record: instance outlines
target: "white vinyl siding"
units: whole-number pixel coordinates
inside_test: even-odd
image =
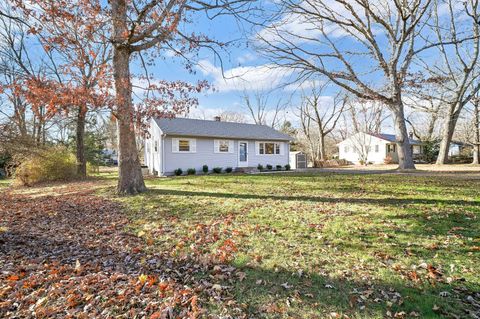
[[[360,155],[358,151],[359,145],[364,144],[365,149],[369,148],[367,161],[376,164],[383,164],[387,154],[387,148],[390,142],[379,138],[375,136],[362,133],[357,133],[338,144],[339,150],[339,158],[355,164],[359,163]]]
[[[177,153],[196,153],[196,139],[186,138],[173,138],[172,141],[172,152]]]
[[[214,153],[234,153],[234,141],[232,140],[214,140]]]

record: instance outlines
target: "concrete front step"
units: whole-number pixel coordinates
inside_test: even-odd
[[[258,171],[259,170],[255,167],[237,167],[236,169],[235,167],[235,172],[246,173],[257,173]]]

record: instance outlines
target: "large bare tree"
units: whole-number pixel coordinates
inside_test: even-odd
[[[442,121],[440,149],[436,164],[445,164],[448,160],[449,147],[454,133],[457,122],[462,111],[480,89],[478,79],[480,75],[480,67],[479,63],[480,53],[480,9],[478,0],[469,0],[462,2],[454,0],[434,0],[434,16],[432,20],[431,33],[435,35],[426,41],[434,45],[439,57],[437,63],[432,63],[431,59],[419,59],[422,63],[425,72],[436,85],[436,90],[432,97],[442,106],[441,113]]]
[[[301,132],[307,143],[312,160],[316,167],[318,163],[326,160],[326,150],[325,139],[335,128],[343,112],[346,108],[347,102],[346,96],[340,91],[332,97],[324,96],[324,92],[326,84],[312,88],[308,93],[304,92],[302,95],[302,100],[298,108],[299,118],[301,126]]]
[[[415,169],[405,119],[405,112],[402,98],[404,81],[409,71],[413,58],[425,48],[418,45],[419,36],[429,19],[432,0],[413,0],[397,1],[375,0],[286,0],[276,3],[276,15],[273,21],[260,31],[258,35],[262,51],[275,64],[281,67],[293,68],[297,72],[299,81],[318,75],[323,75],[338,86],[362,99],[381,102],[392,112],[395,128],[400,169]]]
[[[432,78],[422,73],[418,73],[413,75],[407,82],[406,88],[407,92],[404,97],[404,104],[408,107],[406,120],[409,125],[412,132],[416,138],[422,141],[433,141],[438,139],[438,128],[441,120],[444,107],[443,99],[444,93],[439,91],[438,83],[438,79]]]
[[[472,139],[472,143],[474,147],[472,164],[476,165],[480,164],[480,98],[478,95],[472,100],[473,108],[473,125],[474,138]]]
[[[281,97],[276,99],[272,102],[272,93],[270,92],[257,90],[259,91],[250,92],[244,91],[242,97],[244,109],[245,108],[251,119],[256,124],[261,125],[265,125],[276,128],[280,126],[282,122],[282,113],[286,110],[287,104]]]

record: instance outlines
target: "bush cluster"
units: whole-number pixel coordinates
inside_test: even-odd
[[[195,175],[197,172],[195,168],[188,168],[186,172],[187,175]],[[222,173],[223,169],[222,167],[214,167],[212,170],[212,172],[218,174]],[[177,176],[179,176],[183,174],[183,170],[180,168],[176,168],[178,169],[174,170],[174,174]],[[209,169],[208,165],[203,165],[202,170],[204,174],[208,174],[209,170]],[[224,171],[227,173],[229,173],[233,172],[233,168],[231,167],[226,167]]]
[[[38,151],[37,151],[19,165],[15,173],[15,180],[17,184],[29,186],[42,182],[53,181],[64,181],[76,179],[77,177],[76,169],[77,171],[75,156],[66,149],[58,147],[53,147]]]
[[[279,165],[275,165],[275,169],[278,171],[280,171],[284,169],[287,171],[289,171],[291,168],[292,167],[288,164],[284,165],[286,166]],[[258,164],[257,167],[257,168],[259,171],[263,171],[264,170],[264,166],[262,164]],[[271,170],[273,169],[273,165],[269,164],[267,164],[266,167],[267,170]]]

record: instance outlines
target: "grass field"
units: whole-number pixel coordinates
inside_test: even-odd
[[[407,318],[467,317],[479,311],[480,271],[480,181],[466,177],[436,176],[325,174],[310,175],[306,174],[275,175],[242,175],[198,176],[146,180],[150,191],[142,195],[121,198],[131,219],[129,230],[145,239],[151,250],[169,251],[174,256],[193,256],[230,264],[237,268],[237,280],[222,281],[221,277],[212,279],[227,289],[235,302],[251,316],[270,318],[382,318],[386,317]],[[218,311],[215,300],[209,300],[210,312]]]
[[[11,180],[9,179],[0,179],[0,188],[4,188],[9,186],[11,182]]]

